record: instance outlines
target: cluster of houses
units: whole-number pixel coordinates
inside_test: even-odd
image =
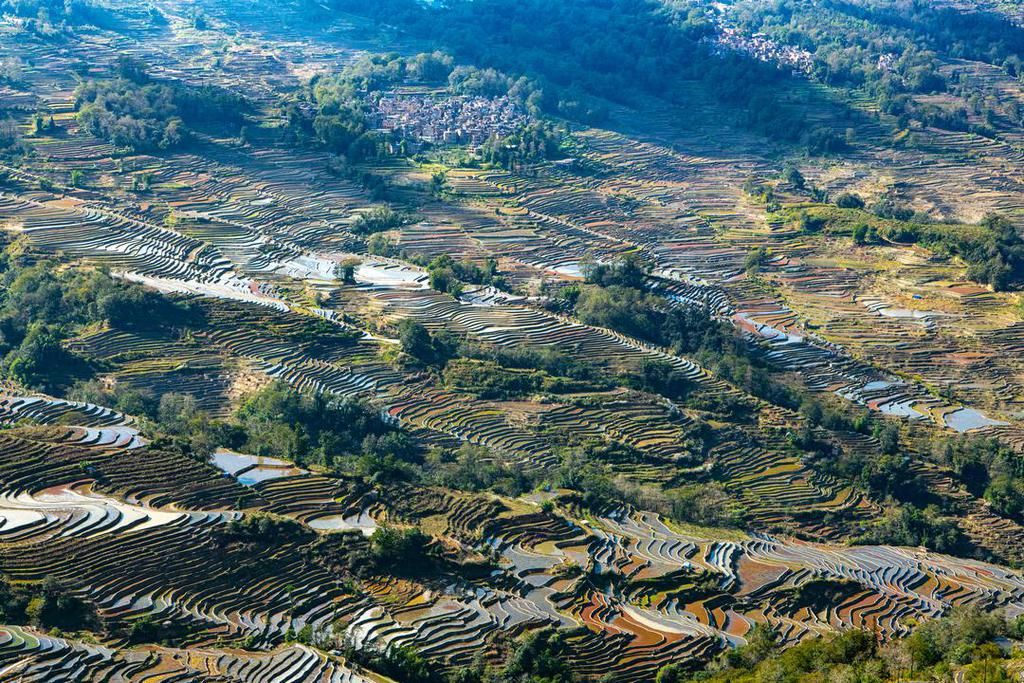
[[[746,35],[734,28],[723,26],[715,37],[714,42],[717,49],[743,53],[761,61],[789,67],[796,73],[807,74],[811,72],[813,67],[813,54],[805,49],[778,43],[762,33],[756,33],[752,35]]]
[[[876,67],[881,71],[894,71],[896,62],[898,58],[898,55],[891,53],[884,53],[879,55]]]
[[[427,94],[390,94],[380,97],[370,118],[371,126],[416,143],[480,145],[493,135],[505,138],[527,124],[528,116],[519,105],[507,97],[490,98],[475,96],[458,96]]]

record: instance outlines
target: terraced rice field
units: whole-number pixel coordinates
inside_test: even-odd
[[[849,626],[866,626],[888,636],[905,633],[911,620],[944,613],[952,604],[1024,612],[1024,577],[997,566],[912,549],[832,546],[761,535],[718,540],[674,528],[655,515],[624,508],[572,522],[572,508],[543,512],[539,507],[483,496],[413,488],[359,494],[348,482],[234,454],[216,458],[217,465],[186,464],[187,458],[155,450],[74,440],[77,425],[63,427],[20,427],[8,433],[0,466],[0,533],[5,549],[0,569],[17,581],[56,575],[95,602],[106,617],[133,620],[149,613],[190,633],[188,651],[91,645],[11,627],[4,631],[5,671],[39,679],[78,670],[98,678],[121,669],[180,671],[183,681],[203,670],[233,672],[241,681],[273,671],[289,680],[362,680],[343,666],[302,646],[252,653],[221,651],[209,646],[218,637],[243,634],[272,645],[290,628],[345,629],[361,646],[410,644],[449,665],[470,660],[492,634],[551,624],[579,627],[571,641],[581,667],[613,666],[631,679],[643,680],[665,662],[707,655],[737,641],[756,623],[775,625],[787,640]],[[218,532],[237,514],[231,501],[246,501],[245,512],[263,509],[299,519],[317,534],[372,527],[377,519],[432,518],[445,539],[470,551],[497,553],[499,569],[488,576],[427,591],[407,580],[366,579],[356,592],[287,544],[242,572],[238,556],[217,554]],[[836,603],[807,602],[805,591],[824,582],[844,597]],[[175,488],[157,492],[161,470],[176,481]],[[254,466],[275,474],[246,481]],[[45,414],[56,415],[66,406],[51,401]],[[569,565],[588,568],[584,575],[563,572]],[[41,457],[51,464],[44,469],[31,467]]]
[[[723,125],[711,100],[698,96],[683,125],[667,104],[613,105],[602,127],[571,126],[574,158],[601,171],[587,174],[571,163],[543,163],[515,170],[450,165],[443,194],[425,190],[430,165],[411,158],[364,162],[349,176],[330,171],[337,160],[317,147],[288,144],[279,136],[278,96],[295,91],[312,76],[336,71],[373,46],[362,23],[345,15],[312,36],[284,4],[269,14],[216,2],[176,3],[154,2],[169,24],[158,30],[131,12],[125,30],[98,29],[62,42],[21,34],[13,22],[0,23],[0,55],[25,62],[21,84],[0,87],[0,108],[25,120],[38,109],[55,115],[55,130],[26,138],[32,163],[0,166],[0,225],[10,240],[69,268],[96,269],[192,303],[204,322],[196,333],[95,324],[65,341],[66,348],[89,362],[101,384],[150,396],[186,393],[205,414],[229,418],[246,392],[275,380],[312,395],[359,399],[426,453],[471,444],[511,471],[550,477],[572,448],[598,443],[630,455],[602,464],[609,477],[655,501],[690,486],[718,486],[731,501],[743,530],[683,526],[638,504],[585,506],[576,492],[550,485],[524,496],[454,490],[428,483],[371,482],[323,467],[219,447],[208,460],[150,435],[145,419],[106,407],[4,385],[0,405],[0,572],[19,585],[55,577],[111,624],[156,623],[175,634],[173,644],[139,644],[119,635],[103,641],[14,625],[0,626],[0,681],[255,681],[363,683],[382,679],[345,658],[337,640],[367,652],[412,647],[441,671],[496,656],[509,639],[550,626],[565,628],[572,668],[588,681],[614,671],[617,681],[650,681],[666,663],[703,664],[762,624],[774,628],[785,643],[857,626],[891,639],[959,605],[1024,615],[1024,574],[1006,567],[1023,560],[1024,527],[960,484],[921,444],[962,434],[990,437],[1024,456],[1024,331],[1018,294],[997,293],[966,280],[964,264],[917,247],[892,243],[855,246],[834,236],[802,234],[742,188],[749,178],[777,173],[778,160],[753,133]],[[666,310],[701,309],[738,332],[751,355],[800,391],[893,425],[911,468],[958,518],[958,531],[986,561],[916,548],[853,544],[892,504],[795,445],[803,430],[828,444],[827,457],[877,459],[883,451],[880,434],[811,425],[797,407],[773,404],[717,368],[717,358],[679,352],[581,320],[550,302],[581,284],[591,263],[613,263],[628,254],[652,265],[641,286]],[[974,220],[991,210],[1021,216],[1020,143],[926,128],[916,149],[873,146],[885,117],[849,155],[826,162],[803,160],[802,173],[824,192],[864,191],[895,178],[916,203],[952,219]],[[76,74],[107,74],[124,54],[144,60],[154,78],[224,87],[248,97],[264,120],[247,142],[199,133],[187,148],[142,154],[116,148],[81,129],[73,115]],[[607,379],[632,376],[653,364],[667,367],[687,384],[687,402],[620,384],[488,399],[451,385],[435,372],[395,362],[401,328],[412,321],[432,333],[499,350],[559,354]],[[433,551],[460,569],[442,577],[342,573],[337,556],[393,524],[426,528]],[[410,208],[408,220],[386,233],[391,248],[372,255],[355,226],[381,204],[358,180],[363,173],[386,178]],[[496,286],[470,286],[458,297],[432,289],[428,263],[440,255],[481,265],[491,258],[504,279]],[[302,533],[262,546],[230,543],[233,524],[262,512],[293,519]],[[701,400],[735,404],[740,415],[698,407]],[[200,31],[188,11],[205,7],[211,24]],[[981,69],[992,87],[1017,87]],[[748,256],[766,247],[764,262],[750,269]],[[75,170],[88,172],[89,184],[72,187]],[[782,187],[786,204],[810,203]],[[357,258],[348,282],[339,266]],[[129,189],[145,176],[147,192]]]

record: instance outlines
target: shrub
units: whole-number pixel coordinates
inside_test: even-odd
[[[853,193],[845,192],[838,195],[835,200],[836,207],[847,209],[863,209],[865,205],[864,200],[858,195]]]

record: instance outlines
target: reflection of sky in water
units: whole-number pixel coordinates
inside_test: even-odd
[[[244,474],[236,476],[240,484],[251,486],[260,482],[286,476],[292,476],[303,473],[301,471],[293,468],[289,469],[256,467],[246,471]]]
[[[427,288],[426,275],[423,271],[404,266],[386,262],[365,262],[356,267],[354,278],[357,283],[385,287],[397,287],[402,286],[423,289]]]
[[[550,270],[560,274],[572,277],[582,278],[583,276],[581,268],[578,263],[564,265],[550,268]]]
[[[882,308],[877,311],[880,315],[887,317],[906,319],[924,319],[938,316],[939,314],[932,312],[916,310],[895,308]]]
[[[212,464],[228,474],[235,476],[241,484],[251,486],[263,481],[277,478],[307,474],[307,471],[294,467],[290,462],[276,458],[243,454],[221,449],[215,452],[211,459]]]
[[[965,432],[989,426],[1004,425],[1008,423],[991,419],[985,416],[978,411],[972,408],[962,408],[946,415],[945,420],[946,425],[958,432]]]
[[[216,451],[212,457],[213,464],[228,474],[233,474],[246,467],[255,464],[255,457],[235,453],[228,451]]]
[[[364,511],[357,515],[351,515],[347,517],[343,515],[329,515],[311,520],[306,524],[311,528],[322,531],[329,531],[360,530],[366,536],[372,535],[377,526],[373,518]]]
[[[919,418],[924,416],[912,408],[913,400],[905,400],[903,401],[893,401],[879,405],[878,410],[883,413],[890,415],[911,418]]]

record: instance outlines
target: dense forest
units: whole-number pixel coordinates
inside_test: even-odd
[[[244,98],[214,86],[193,87],[171,82],[163,83],[152,80],[146,72],[145,66],[130,58],[124,58],[117,63],[115,80],[85,81],[75,91],[77,118],[84,129],[118,147],[141,151],[165,150],[181,146],[189,141],[189,127],[200,127],[209,125],[230,126],[235,133],[245,121],[250,108]]]
[[[1014,127],[1024,126],[1019,101],[965,79],[947,77],[940,69],[940,55],[953,59],[970,59],[995,65],[1015,79],[1021,76],[1021,55],[1024,48],[1024,31],[1001,15],[983,12],[962,13],[950,7],[937,7],[928,3],[879,0],[858,3],[834,1],[817,4],[814,11],[805,11],[808,4],[800,0],[780,0],[769,3],[737,3],[728,15],[746,34],[762,33],[782,44],[798,47],[813,54],[812,77],[831,85],[862,88],[874,95],[882,111],[899,117],[903,128],[911,118],[929,126],[993,135],[992,127],[999,120]],[[918,102],[913,95],[951,92],[965,99],[967,107]]]
[[[973,59],[996,65],[1014,78],[1021,76],[1021,48],[1024,32],[1003,17],[985,12],[963,13],[922,3],[881,0],[865,3],[827,2],[809,12],[803,0],[780,0],[767,4],[738,3],[714,10],[685,3],[661,3],[644,0],[551,3],[492,0],[424,6],[410,0],[390,0],[368,8],[359,3],[337,0],[332,7],[369,17],[443,46],[462,61],[531,79],[531,104],[543,111],[589,122],[601,121],[606,111],[599,100],[629,101],[642,92],[684,105],[694,81],[703,82],[719,101],[735,110],[737,120],[770,138],[799,143],[815,154],[835,154],[845,149],[844,128],[807,123],[808,107],[844,109],[836,100],[784,105],[797,92],[796,82],[787,70],[735,52],[711,50],[709,38],[718,30],[716,12],[746,34],[763,34],[776,41],[811,53],[813,60],[812,77],[828,85],[867,90],[876,100],[881,110],[898,118],[901,128],[915,120],[923,125],[990,135],[1000,123],[1018,127],[1024,123],[1019,102],[968,80],[942,73],[939,57]],[[933,103],[914,96],[948,92],[959,96],[966,105]],[[859,115],[846,111],[847,120]]]
[[[105,271],[59,270],[52,261],[36,261],[19,253],[18,246],[6,250],[0,260],[0,277],[4,285],[0,294],[0,370],[8,377],[34,389],[52,391],[67,387],[75,379],[87,378],[91,373],[88,363],[65,347],[62,341],[83,327],[97,322],[124,329],[143,329],[154,326],[169,329],[179,326],[200,324],[202,315],[187,303],[172,301],[152,291],[114,280]]]
[[[715,54],[705,40],[714,29],[703,9],[638,0],[552,2],[491,0],[424,6],[411,0],[391,0],[368,7],[363,3],[336,0],[331,6],[343,11],[365,15],[441,45],[461,61],[530,79],[530,103],[542,111],[590,123],[599,122],[607,112],[600,100],[628,101],[639,95],[660,97],[684,105],[694,81],[703,82],[713,96],[732,109],[740,122],[772,138],[804,144],[813,154],[840,151],[845,144],[841,131],[807,123],[805,110],[781,104],[794,82],[789,72],[738,54]]]

